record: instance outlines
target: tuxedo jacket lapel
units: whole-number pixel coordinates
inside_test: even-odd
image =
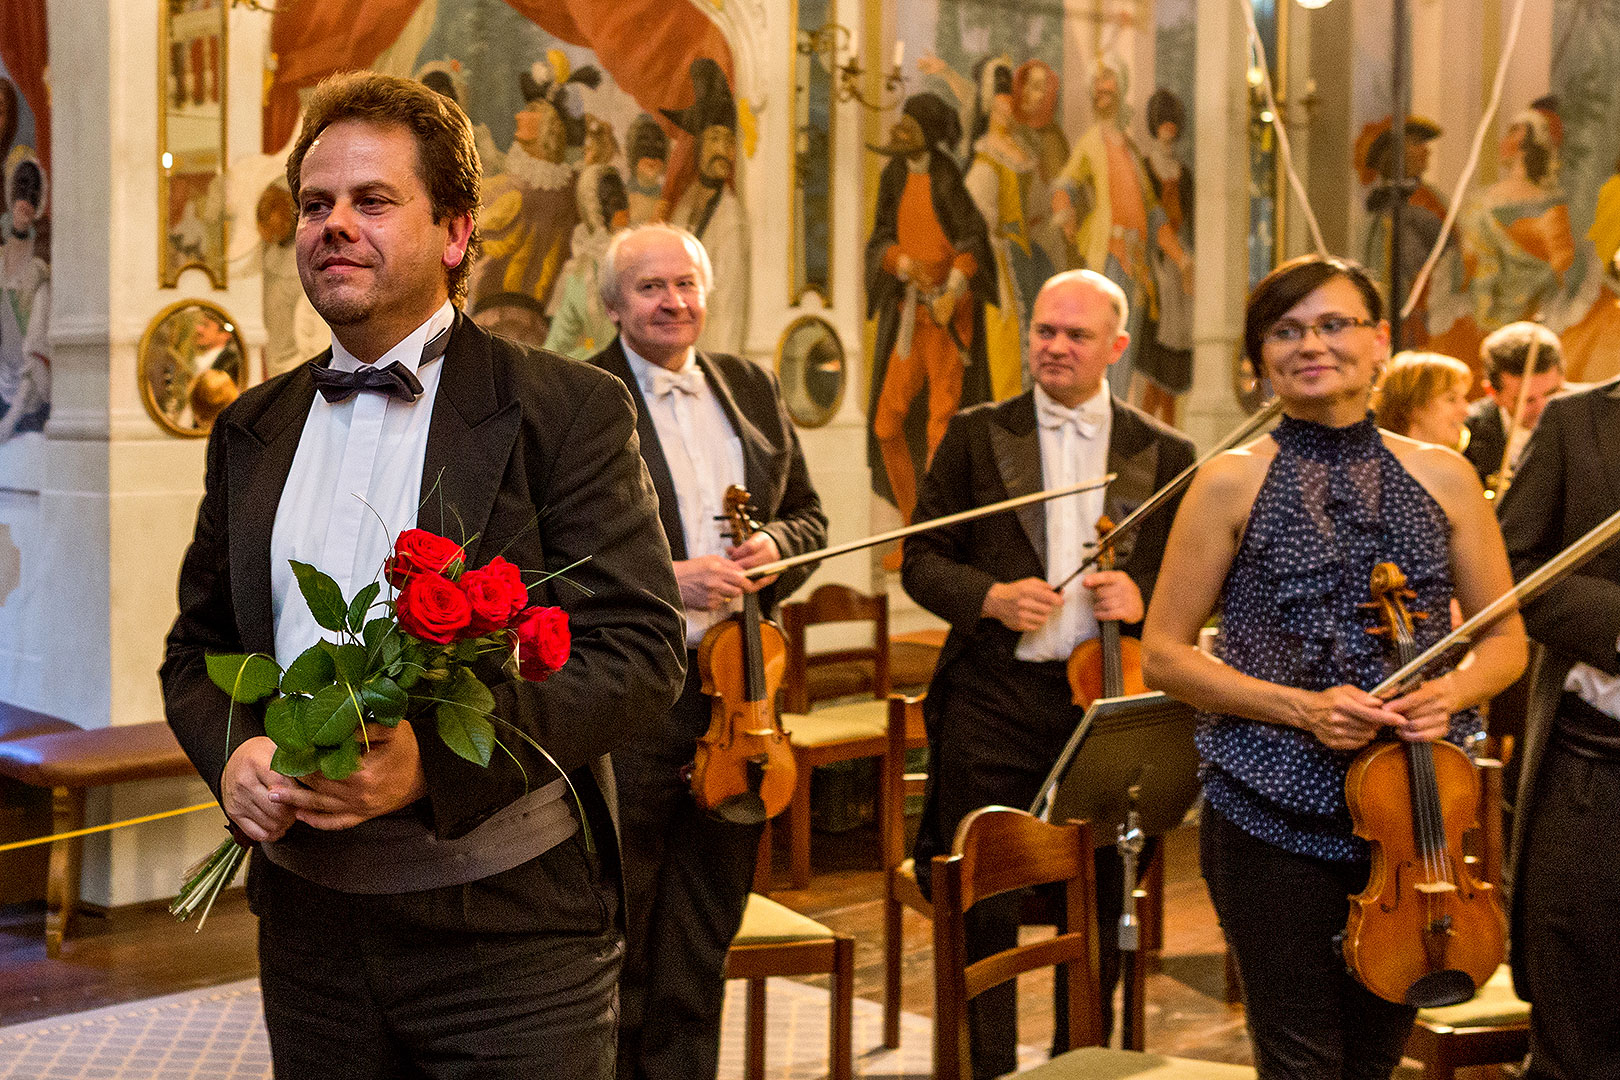
[[[1107,471],[1115,475],[1115,480],[1108,486],[1105,502],[1106,513],[1116,524],[1147,500],[1156,491],[1160,445],[1152,430],[1135,415],[1113,399]],[[1129,560],[1138,530],[1134,530],[1115,545],[1116,564],[1121,565]]]
[[[477,546],[487,524],[519,430],[522,409],[516,399],[500,404],[487,337],[458,310],[447,348],[430,424],[422,474],[419,524],[457,541],[467,540],[466,557],[469,565],[478,565]]]
[[[256,415],[231,420],[226,427],[230,501],[227,508],[227,527],[232,537],[230,575],[242,645],[249,652],[274,653],[274,623],[271,596],[271,543],[277,509],[316,392],[307,364],[292,371],[283,389]],[[330,358],[330,349],[313,362],[326,363]]]
[[[637,380],[631,369],[620,339],[616,337],[610,345],[591,361],[620,379],[627,386],[637,411],[637,431],[641,454],[658,498],[659,514],[673,558],[678,561],[687,558],[684,540],[684,532],[671,473],[656,430]]]
[[[697,364],[704,373],[709,386],[716,395],[741,444],[744,466],[744,482],[756,506],[762,507],[767,498],[767,489],[772,483],[775,472],[772,468],[772,447],[763,434],[741,411],[730,388],[719,376],[714,365],[702,352],[696,354]]]
[[[1041,491],[1043,480],[1038,426],[1036,422],[1032,392],[1027,392],[996,412],[988,426],[992,455],[1009,499]],[[1032,547],[1038,564],[1045,570],[1047,551],[1045,503],[1034,503],[1019,508],[1015,513]]]
[[[1615,504],[1620,504],[1620,379],[1611,383],[1601,395],[1594,396],[1591,412],[1596,457],[1601,462]]]

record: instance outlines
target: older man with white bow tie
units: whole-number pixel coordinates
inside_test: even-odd
[[[1194,447],[1184,436],[1111,396],[1104,376],[1129,345],[1127,301],[1117,285],[1093,271],[1072,271],[1050,278],[1034,301],[1026,357],[1035,386],[1017,398],[964,410],[952,420],[921,487],[915,518],[920,521],[1112,472],[1118,477],[1106,492],[1086,493],[907,538],[902,581],[908,594],[951,626],[925,705],[932,764],[929,790],[914,854],[924,888],[929,858],[949,851],[959,820],[984,804],[1028,806],[1080,718],[1066,680],[1065,662],[1076,645],[1098,635],[1098,620],[1139,623],[1155,580],[1174,506],[1166,507],[1116,548],[1119,569],[1083,575],[1060,592],[1054,589],[1082,563],[1103,512],[1117,521],[1194,461]],[[975,1077],[990,1077],[1014,1070],[1016,1037],[1014,989],[1009,985],[980,995],[970,1007]],[[969,914],[968,961],[1011,947],[1017,938],[1017,898],[1006,897],[980,903]],[[1098,851],[1099,924],[1110,927],[1121,907],[1123,869],[1111,846]],[[1104,1001],[1118,976],[1118,953],[1111,934],[1102,934]]]
[[[696,349],[714,276],[706,250],[691,233],[666,225],[644,225],[618,234],[608,247],[601,269],[602,300],[620,335],[592,361],[626,382],[637,405],[641,452],[655,488],[685,611],[688,650],[695,650],[707,630],[738,609],[743,592],[756,592],[766,614],[809,576],[809,567],[752,582],[743,573],[752,567],[826,546],[827,524],[774,376],[750,360]],[[622,982],[618,1080],[701,1080],[716,1074],[726,951],[741,922],[763,826],[722,821],[698,808],[681,773],[710,722],[712,700],[702,693],[695,653],[689,651],[687,681],[680,697],[653,735],[613,754],[620,803],[626,888],[627,950]],[[733,483],[748,488],[762,529],[736,545],[723,534],[723,495]]]

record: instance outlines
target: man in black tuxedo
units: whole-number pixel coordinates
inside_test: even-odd
[[[332,1078],[612,1076],[616,984],[621,955],[614,827],[597,773],[607,754],[670,705],[684,675],[677,590],[625,387],[594,368],[489,335],[458,311],[475,245],[480,176],[470,123],[456,105],[416,83],[362,71],[327,81],[313,94],[287,169],[299,210],[296,253],[305,290],[334,333],[331,352],[244,393],[214,425],[197,528],[180,573],[180,606],[161,673],[168,722],[240,833],[254,844],[247,889],[257,915],[265,1015],[277,1075]],[[453,755],[430,725],[370,726],[361,768],[344,781],[278,775],[259,708],[234,708],[205,674],[206,655],[247,651],[271,654],[284,666],[320,637],[287,567],[290,557],[317,564],[350,596],[379,576],[395,531],[419,525],[463,542],[470,567],[502,554],[532,577],[571,566],[530,598],[567,609],[573,636],[570,660],[546,683],[506,678],[496,657],[484,667],[504,747],[484,769]],[[577,790],[583,824],[558,770]]]
[[[1516,754],[1522,761],[1509,863],[1512,959],[1515,989],[1531,1006],[1531,1080],[1593,1080],[1620,1077],[1620,1014],[1612,1007],[1620,992],[1620,651],[1620,547],[1610,546],[1524,608],[1526,629],[1546,649],[1531,682],[1524,739]],[[1515,576],[1522,578],[1620,509],[1620,379],[1549,401],[1499,511]]]
[[[752,582],[744,570],[826,546],[827,524],[774,375],[744,358],[697,351],[712,273],[705,249],[689,232],[666,225],[645,225],[616,235],[603,259],[600,281],[604,305],[620,333],[593,361],[625,382],[637,407],[641,452],[653,481],[687,620],[687,648],[694,651],[707,630],[736,611],[742,593],[755,591],[766,614],[810,575],[808,567]],[[711,721],[711,699],[702,693],[695,652],[688,652],[687,682],[674,707],[659,716],[657,728],[614,755],[624,839],[628,944],[622,989],[618,1080],[699,1080],[716,1075],[726,952],[741,922],[763,826],[726,821],[697,807],[682,772]],[[728,539],[721,516],[724,492],[732,484],[746,486],[763,527],[740,544]]]
[[[1472,403],[1465,423],[1470,436],[1464,453],[1487,487],[1501,468],[1507,444],[1507,427],[1524,393],[1524,408],[1515,433],[1507,464],[1510,471],[1518,461],[1550,397],[1559,392],[1564,384],[1560,341],[1552,331],[1537,323],[1525,321],[1508,324],[1487,336],[1480,349],[1486,377],[1485,395]],[[1533,370],[1525,375],[1532,341],[1538,342]],[[1529,387],[1523,387],[1528,376]]]
[[[1036,386],[1014,399],[967,409],[953,418],[920,490],[916,519],[925,520],[1047,488],[1117,473],[1107,492],[1085,493],[910,537],[904,546],[903,585],[916,601],[951,625],[925,704],[932,768],[914,856],[925,889],[928,859],[949,852],[957,825],[971,810],[993,803],[1027,808],[1083,713],[1072,701],[1064,664],[1075,645],[1097,634],[1098,620],[1140,623],[1155,580],[1175,505],[1166,506],[1117,548],[1118,570],[1085,574],[1061,593],[1053,588],[1081,564],[1102,512],[1117,521],[1194,461],[1193,444],[1175,431],[1111,396],[1104,376],[1129,344],[1126,301],[1118,286],[1093,271],[1069,271],[1048,280],[1033,305],[1027,361]],[[970,1012],[975,1077],[993,1077],[1015,1069],[1016,1013],[1011,985],[977,997]],[[1017,937],[1018,899],[1012,895],[976,905],[969,914],[968,962],[1012,946]],[[1112,988],[1120,967],[1113,928],[1122,905],[1122,866],[1111,846],[1098,855],[1099,918],[1105,988]]]

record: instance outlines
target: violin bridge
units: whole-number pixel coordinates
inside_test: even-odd
[[[1413,888],[1422,893],[1437,894],[1457,891],[1457,886],[1450,882],[1424,882],[1415,884]]]

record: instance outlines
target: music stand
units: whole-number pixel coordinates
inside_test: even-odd
[[[1097,700],[1090,706],[1049,773],[1030,812],[1045,821],[1088,820],[1099,846],[1112,845],[1119,827],[1127,821],[1132,786],[1140,785],[1136,806],[1142,831],[1149,837],[1163,835],[1180,825],[1199,795],[1198,758],[1192,737],[1196,723],[1194,709],[1159,692]]]
[[[1159,692],[1098,700],[1089,707],[1046,778],[1030,812],[1046,821],[1089,820],[1098,846],[1118,846],[1129,878],[1135,879],[1137,859],[1146,837],[1159,837],[1179,826],[1199,796],[1198,757],[1192,738],[1196,722],[1194,709]],[[1139,924],[1135,914],[1138,881],[1130,880],[1119,932],[1124,976],[1122,1039],[1125,1049],[1143,1050],[1145,973],[1139,952]]]

